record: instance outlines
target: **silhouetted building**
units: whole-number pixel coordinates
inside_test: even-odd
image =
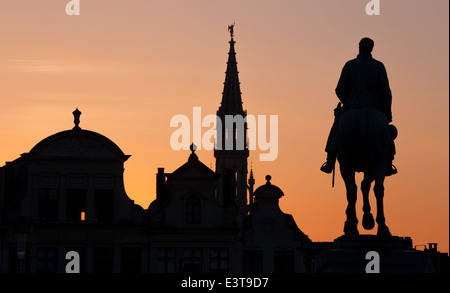
[[[80,128],[80,110],[73,111],[75,126],[70,130],[60,132],[43,139],[27,153],[0,168],[0,272],[65,272],[68,264],[66,253],[75,250],[80,258],[80,272],[92,272],[195,273],[235,273],[364,272],[367,264],[366,253],[375,250],[383,260],[381,272],[431,272],[448,271],[448,255],[438,252],[435,243],[423,252],[412,249],[412,240],[407,237],[378,237],[371,235],[338,238],[331,242],[312,242],[298,227],[292,216],[281,211],[278,201],[285,195],[280,188],[272,184],[270,175],[266,176],[266,183],[254,190],[255,181],[251,170],[248,178],[248,159],[247,126],[227,125],[222,123],[215,149],[216,172],[199,161],[193,144],[187,162],[169,174],[159,167],[156,175],[156,198],[145,211],[126,195],[123,178],[124,164],[129,157],[112,141],[98,133]],[[224,122],[227,115],[245,117],[248,113],[243,109],[233,37],[233,26],[230,26],[231,38],[222,101],[217,113],[218,119]]]
[[[73,111],[75,128],[51,135],[40,142],[27,153],[0,168],[0,272],[66,272],[66,252],[75,250],[80,256],[80,272],[245,272],[284,273],[309,271],[308,255],[312,242],[297,226],[292,216],[281,212],[278,201],[284,195],[281,189],[271,184],[269,175],[266,183],[253,192],[254,185],[253,172],[248,179],[247,159],[249,155],[246,129],[228,128],[223,124],[222,138],[223,148],[215,150],[216,172],[199,161],[193,145],[187,162],[171,173],[166,173],[163,168],[158,168],[156,198],[145,211],[126,195],[123,179],[124,163],[128,158],[115,143],[100,134],[79,128],[81,111]],[[242,105],[233,35],[231,39],[222,102],[217,113],[223,122],[225,115],[246,115]],[[231,140],[232,150],[224,148],[227,140]],[[244,145],[240,150],[236,147],[243,138]]]
[[[312,244],[308,237],[299,230],[291,215],[283,214],[278,205],[278,200],[283,194],[279,188],[273,185],[260,187],[253,196],[254,181],[252,172],[248,179],[247,161],[249,154],[247,139],[247,126],[245,122],[242,130],[235,123],[230,127],[224,123],[226,115],[246,117],[247,113],[243,110],[234,44],[233,34],[230,43],[225,81],[221,104],[216,115],[221,121],[222,131],[218,133],[217,146],[214,152],[216,159],[216,173],[200,162],[195,152],[195,146],[191,145],[191,153],[187,162],[172,173],[165,173],[163,168],[158,168],[157,179],[157,197],[148,207],[150,247],[150,272],[159,272],[306,272],[308,266],[305,262],[303,251]]]
[[[250,215],[244,218],[244,228],[243,232],[244,240],[243,265],[243,272],[270,272],[279,273],[308,272],[310,264],[304,261],[308,258],[308,252],[311,245],[310,239],[298,228],[292,215],[286,214],[282,212],[279,206],[279,200],[284,194],[280,188],[271,184],[271,175],[266,175],[266,183],[255,190],[254,195],[255,200]]]
[[[74,250],[80,253],[82,272],[112,271],[116,263],[122,263],[126,268],[129,257],[120,262],[121,257],[125,254],[136,253],[134,239],[139,238],[138,249],[142,249],[142,239],[146,239],[145,229],[145,211],[128,197],[124,190],[123,179],[124,162],[130,157],[123,153],[119,147],[107,138],[95,132],[80,129],[78,124],[71,130],[63,131],[50,136],[40,142],[27,153],[22,154],[20,158],[8,163],[1,168],[1,213],[2,217],[1,256],[1,271],[50,272],[64,271],[66,251]]]
[[[217,202],[215,195],[218,178],[217,174],[198,160],[197,156],[193,150],[187,162],[172,173],[164,173],[163,168],[159,168],[157,175],[157,199],[150,204],[148,211],[149,220],[150,254],[150,272],[227,272],[240,270],[239,253],[242,250],[234,215],[229,215],[224,207]]]

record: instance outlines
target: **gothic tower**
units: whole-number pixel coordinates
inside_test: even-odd
[[[231,36],[227,67],[221,104],[217,112],[217,122],[216,127],[217,135],[214,153],[216,160],[216,173],[221,175],[219,180],[218,193],[218,200],[227,205],[234,203],[238,209],[243,213],[248,212],[247,188],[247,160],[249,153],[247,139],[247,124],[245,120],[247,113],[243,108],[237,67],[236,56],[234,45],[234,24],[229,27]]]

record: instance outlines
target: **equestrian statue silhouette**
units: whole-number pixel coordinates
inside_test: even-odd
[[[326,173],[334,172],[336,158],[339,163],[341,175],[345,183],[348,205],[346,211],[347,216],[344,227],[344,234],[349,235],[359,235],[357,227],[358,221],[356,213],[357,187],[355,180],[355,172],[364,172],[364,178],[361,183],[361,190],[363,197],[363,217],[362,224],[365,229],[370,230],[374,228],[375,224],[369,201],[369,194],[372,182],[376,181],[373,189],[376,198],[377,210],[376,221],[378,225],[377,236],[392,236],[385,222],[383,202],[385,177],[398,173],[392,163],[395,153],[394,140],[398,134],[395,126],[389,124],[392,120],[391,106],[392,102],[392,96],[386,71],[383,63],[374,59],[371,54],[374,44],[370,38],[363,38],[359,44],[359,54],[356,58],[347,62],[343,68],[336,90],[340,102],[335,110],[335,121],[331,129],[326,146],[327,160],[320,169]]]

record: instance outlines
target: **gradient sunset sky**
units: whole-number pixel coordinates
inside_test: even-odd
[[[175,130],[169,124],[173,115],[182,114],[192,118],[193,107],[201,107],[202,115],[214,114],[220,105],[229,47],[227,26],[235,22],[236,50],[244,109],[254,115],[278,115],[278,158],[271,162],[260,162],[258,151],[250,152],[250,158],[257,186],[265,183],[264,177],[270,173],[273,183],[285,192],[279,203],[283,211],[293,215],[299,228],[314,241],[330,241],[343,234],[346,204],[345,189],[338,170],[336,174],[336,186],[331,189],[331,177],[318,170],[326,157],[324,149],[338,99],[333,92],[345,61],[356,57],[359,39],[367,36],[375,41],[373,57],[385,63],[393,95],[393,123],[398,129],[396,164],[399,173],[385,180],[385,216],[393,236],[412,237],[414,246],[437,241],[439,250],[449,252],[449,0],[380,0],[381,16],[367,16],[365,10],[367,0],[271,0],[126,0],[81,0],[80,16],[67,16],[64,9],[69,0],[0,0],[0,165],[17,158],[47,136],[73,127],[72,111],[77,107],[82,111],[80,127],[100,133],[111,139],[127,154],[133,155],[125,164],[125,188],[129,197],[145,209],[155,197],[155,176],[158,167],[165,167],[165,172],[172,172],[187,161],[190,151],[172,151],[169,138]],[[213,151],[197,151],[203,163],[215,170]],[[358,217],[362,216],[362,198],[358,197]],[[376,230],[366,231],[359,225],[360,233],[374,234]],[[371,194],[372,209],[375,210],[375,199]]]

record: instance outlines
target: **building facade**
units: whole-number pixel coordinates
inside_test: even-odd
[[[17,159],[0,167],[0,272],[65,272],[70,262],[66,257],[70,251],[75,251],[79,257],[79,271],[87,273],[107,272],[178,273],[239,273],[243,272],[282,273],[309,271],[307,252],[313,243],[297,226],[292,216],[281,212],[278,201],[285,194],[272,183],[269,175],[266,183],[254,191],[253,172],[248,178],[248,163],[247,126],[240,128],[223,125],[220,140],[223,147],[215,149],[216,171],[211,170],[198,159],[193,144],[187,162],[171,173],[167,173],[160,167],[156,175],[157,189],[155,199],[146,210],[133,202],[125,192],[123,177],[124,165],[128,158],[116,144],[101,134],[79,128],[81,111],[73,111],[75,127],[47,137]],[[237,67],[234,38],[232,33],[223,94],[217,117],[223,118],[227,115],[248,115],[243,109]]]

